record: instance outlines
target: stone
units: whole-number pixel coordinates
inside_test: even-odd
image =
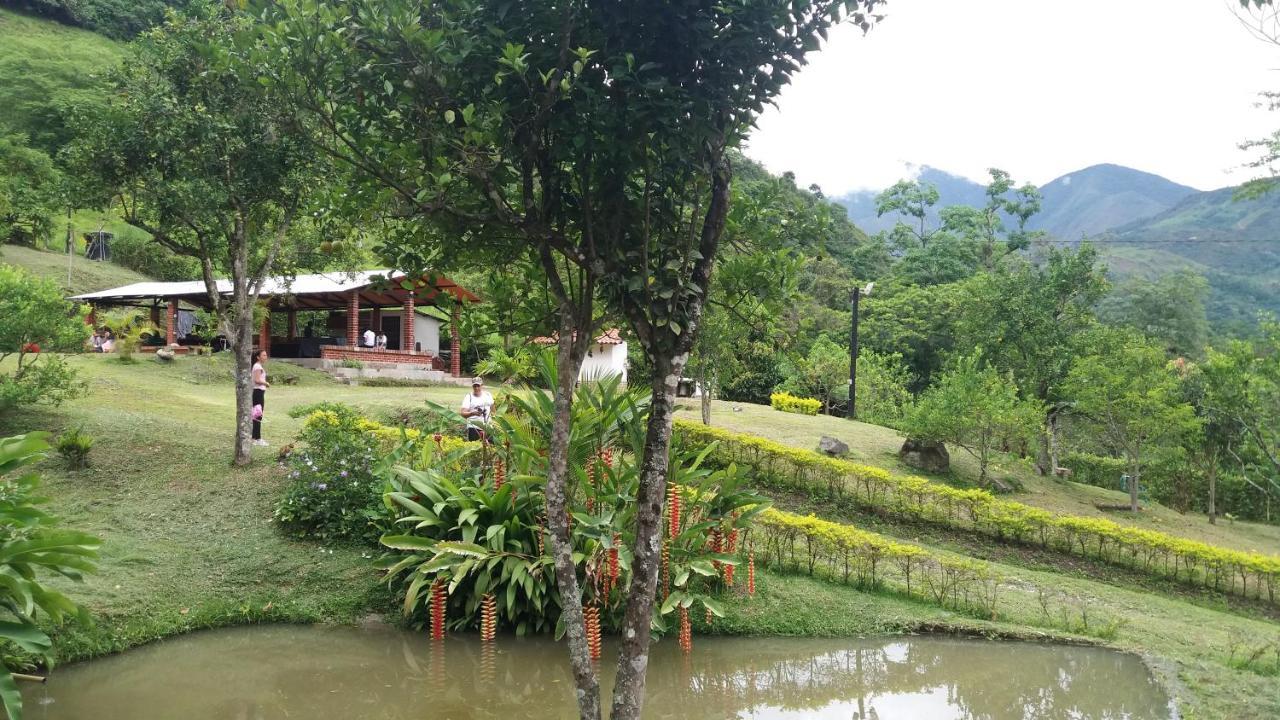
[[[949,454],[942,442],[916,440],[908,438],[904,443],[899,452],[899,458],[904,464],[917,469],[932,473],[942,473],[949,470]]]
[[[850,449],[848,445],[839,439],[828,436],[822,436],[819,442],[818,447],[819,451],[834,457],[842,457],[846,455]]]
[[[163,347],[157,349],[155,353],[156,360],[167,362],[173,361],[175,357],[175,352],[171,349]]]

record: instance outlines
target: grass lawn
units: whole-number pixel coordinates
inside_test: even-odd
[[[226,362],[184,357],[169,365],[146,359],[127,366],[110,357],[85,355],[70,360],[90,382],[90,393],[57,409],[23,410],[0,419],[3,434],[80,426],[98,439],[89,469],[72,473],[55,457],[42,464],[52,508],[70,524],[99,534],[105,540],[100,572],[70,591],[91,608],[98,624],[88,631],[69,626],[57,631],[58,652],[65,661],[90,657],[193,629],[250,622],[353,622],[370,613],[395,614],[391,598],[370,565],[371,550],[292,541],[277,532],[270,515],[285,480],[275,459],[279,446],[290,442],[302,422],[286,415],[288,407],[326,400],[354,403],[373,416],[427,400],[454,404],[466,390],[459,388],[382,388],[343,386],[318,373],[294,369],[297,385],[277,385],[268,393],[265,435],[274,447],[255,449],[255,464],[242,470],[228,466],[233,400]],[[1231,651],[1280,637],[1280,625],[1213,606],[1046,568],[999,562],[998,570],[1010,579],[1001,589],[998,621],[980,619],[886,593],[864,592],[808,578],[761,571],[757,597],[728,604],[729,614],[709,631],[730,634],[845,636],[940,629],[1016,637],[1071,637],[1039,609],[1035,587],[1059,588],[1094,610],[1093,617],[1124,621],[1106,644],[1145,655],[1183,702],[1184,718],[1280,716],[1280,678],[1228,666]],[[738,414],[718,406],[715,421],[807,447],[822,431],[845,438],[870,462],[891,465],[894,436],[881,428],[825,418],[803,418],[747,406]],[[275,364],[277,379],[285,374],[283,364]],[[939,543],[944,551],[965,549]]]
[[[1117,522],[1185,537],[1235,549],[1280,554],[1280,526],[1220,519],[1216,525],[1209,524],[1206,516],[1195,513],[1184,514],[1154,503],[1147,503],[1137,517],[1126,512],[1105,512],[1097,509],[1093,503],[1128,504],[1128,494],[1084,484],[1037,476],[1027,461],[1006,455],[998,457],[990,470],[994,475],[1018,481],[1024,489],[1002,497],[1059,513],[1086,516],[1104,516]],[[924,475],[932,479],[959,485],[974,486],[978,475],[977,461],[962,450],[951,450],[952,473],[944,475],[929,475],[903,465],[896,456],[904,438],[893,429],[839,418],[784,413],[763,405],[713,401],[712,424],[729,430],[759,435],[792,446],[815,449],[822,434],[835,437],[850,445],[852,457],[862,463],[883,467],[897,473]],[[681,400],[684,409],[676,416],[697,421],[700,417],[696,400]]]

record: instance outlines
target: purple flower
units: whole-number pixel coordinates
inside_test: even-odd
[[[348,473],[346,470],[342,470],[340,474],[341,477],[344,478],[348,477]]]

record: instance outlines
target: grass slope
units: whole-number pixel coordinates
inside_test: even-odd
[[[149,280],[146,276],[113,263],[90,261],[79,255],[71,256],[71,285],[67,285],[68,256],[64,254],[49,252],[13,245],[0,246],[0,263],[21,267],[36,276],[52,279],[65,289],[77,293],[91,292]]]
[[[64,661],[90,657],[193,629],[250,622],[352,622],[371,612],[395,613],[391,597],[369,564],[370,550],[293,541],[276,532],[270,513],[285,481],[273,448],[255,449],[257,463],[246,469],[231,469],[227,463],[234,402],[226,363],[189,357],[166,366],[147,360],[124,366],[111,357],[79,356],[71,360],[90,382],[90,393],[59,408],[25,411],[0,418],[0,434],[80,426],[98,438],[89,470],[70,472],[55,457],[42,464],[52,509],[73,525],[99,534],[105,540],[100,572],[70,591],[89,606],[98,622],[91,630],[68,626],[57,632],[58,652]],[[1277,624],[1135,587],[1078,576],[1046,563],[1034,565],[996,555],[997,570],[1010,579],[1001,590],[1001,621],[979,619],[887,593],[864,592],[803,577],[761,572],[758,597],[729,604],[729,616],[702,632],[756,635],[838,636],[941,630],[1005,637],[1074,639],[1041,615],[1033,588],[1046,585],[1065,591],[1104,614],[1126,620],[1107,644],[1147,656],[1181,700],[1186,717],[1262,717],[1280,715],[1280,684],[1275,677],[1231,668],[1226,662],[1236,639],[1280,638]],[[302,421],[287,417],[287,407],[323,400],[350,402],[374,415],[428,399],[453,404],[465,391],[459,388],[376,388],[339,385],[316,373],[298,370],[299,384],[271,389],[265,436],[278,447],[291,439]],[[807,447],[820,431],[845,437],[870,461],[892,464],[893,434],[879,428],[823,418],[803,418],[745,406],[740,414],[717,407],[716,420]],[[967,552],[961,545],[926,536],[922,542],[946,552]],[[877,527],[883,533],[904,529]]]
[[[1024,490],[1003,497],[1056,512],[1084,516],[1104,516],[1117,522],[1160,531],[1235,549],[1280,554],[1280,526],[1244,522],[1209,524],[1206,517],[1198,514],[1184,515],[1154,503],[1136,517],[1122,512],[1098,511],[1094,503],[1127,504],[1127,494],[1083,484],[1037,476],[1027,462],[1008,456],[1001,456],[991,471],[997,476],[1016,480]],[[734,431],[760,435],[791,446],[813,449],[822,435],[835,437],[849,444],[854,459],[900,473],[923,474],[900,463],[896,455],[904,439],[895,430],[879,426],[824,416],[806,416],[776,411],[767,406],[714,401],[712,424]],[[975,485],[978,474],[977,462],[961,449],[951,453],[952,472],[932,479],[963,486]],[[681,401],[689,409],[687,417],[696,418],[697,407],[689,401]]]
[[[49,147],[66,139],[64,112],[74,107],[90,108],[101,101],[105,93],[100,84],[101,76],[124,57],[124,45],[98,34],[0,8],[0,79],[0,127],[27,134],[38,146]]]

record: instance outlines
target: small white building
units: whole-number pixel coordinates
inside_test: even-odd
[[[627,384],[627,366],[628,346],[626,341],[622,339],[619,329],[615,328],[605,331],[593,340],[589,347],[579,374],[579,381],[595,380],[606,376],[615,375],[620,377],[623,385]],[[532,339],[535,344],[550,345],[556,342],[555,337],[540,337]]]

